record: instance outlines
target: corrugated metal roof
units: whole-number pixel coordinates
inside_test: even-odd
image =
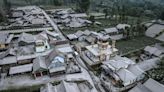
[[[117,33],[118,32],[117,28],[113,27],[112,28],[108,28],[104,29],[106,33]]]
[[[21,73],[30,72],[32,71],[32,68],[33,64],[28,64],[24,65],[17,66],[13,67],[10,67],[9,73],[10,75],[15,74]]]
[[[36,58],[33,60],[33,72],[36,72],[41,70],[42,72],[42,68],[44,70],[47,70],[47,67],[45,63],[45,57],[40,57],[40,56]]]
[[[7,58],[0,59],[0,65],[15,64],[17,63],[16,57],[15,56],[11,56],[9,57],[5,57]]]

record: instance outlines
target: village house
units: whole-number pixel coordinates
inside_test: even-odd
[[[142,84],[140,83],[136,84],[138,85],[136,86],[129,91],[127,92],[163,92],[164,88],[164,85],[162,84],[161,84],[153,79],[149,78],[146,82]]]
[[[58,85],[53,86],[51,83],[49,83],[44,86],[40,88],[40,92],[92,92],[92,88],[93,88],[91,84],[87,81],[78,81],[80,82],[76,81],[75,82],[71,81],[63,81],[65,80],[61,81]]]
[[[67,36],[70,41],[77,40],[79,38],[74,34],[68,34]]]
[[[30,27],[39,27],[41,26],[45,27],[50,26],[45,17],[42,13],[42,10],[38,7],[34,6],[28,7],[30,6],[26,6],[24,7],[12,8],[11,11],[12,9],[11,14],[13,14],[9,17],[8,21],[9,19],[9,21],[8,29],[20,29],[25,27],[29,28]]]
[[[3,73],[7,73],[10,67],[15,66],[17,63],[16,54],[13,49],[9,49],[6,51],[4,51],[0,53],[0,66]]]
[[[162,44],[156,44],[153,46],[146,46],[144,49],[144,53],[145,54],[141,55],[141,59],[143,59],[143,60],[147,58],[150,59],[148,58],[160,57],[158,58],[163,57],[164,53],[164,47],[162,46],[160,45]]]
[[[26,33],[22,33],[19,38],[18,40],[18,44],[21,46],[22,45],[23,46],[31,44],[34,44],[35,42],[35,36],[34,36],[31,34]]]
[[[146,30],[145,34],[146,36],[154,38],[161,41],[164,41],[164,30],[163,32],[164,28],[164,25],[162,24],[153,24]]]
[[[23,13],[25,13],[21,10],[17,11],[13,11],[12,13],[12,17],[16,18],[19,17],[23,17]]]
[[[48,69],[46,64],[46,60],[45,57],[40,57],[40,56],[36,58],[33,60],[33,72],[32,72],[35,78],[45,75],[49,74],[48,73]]]
[[[86,13],[76,13],[71,9],[58,9],[54,10],[50,10],[51,14],[52,18],[53,16],[53,21],[59,25],[59,26],[71,28],[78,28],[86,26],[89,26],[92,22],[86,19],[88,17]]]
[[[132,26],[128,24],[119,24],[115,27],[119,30],[125,30],[126,28],[130,28]]]
[[[66,63],[64,62],[66,62],[64,57],[61,53],[60,56],[55,50],[53,51],[47,56],[46,57],[46,64],[48,68],[50,75],[51,76],[55,76],[53,75],[65,73],[66,67]]]
[[[97,19],[104,19],[105,18],[105,14],[103,13],[90,13],[89,16],[94,16],[96,20]]]
[[[119,32],[117,28],[115,27],[111,27],[113,28],[107,28],[103,30],[107,33],[107,34],[111,36],[111,35],[115,35],[119,34]]]
[[[104,29],[105,33],[104,31],[105,35],[108,35],[109,37],[109,39],[114,40],[119,40],[123,39],[123,30],[122,29],[120,30],[115,27],[111,27],[113,28],[108,28]]]
[[[112,59],[108,61],[103,62],[102,66],[101,66],[103,70],[106,73],[104,74],[110,78],[111,77],[112,77],[111,79],[113,78],[115,82],[116,83],[112,83],[115,85],[119,85],[119,83],[122,83],[122,85],[127,86],[136,82],[137,81],[138,81],[144,78],[144,71],[137,65],[135,65],[135,62],[130,59],[129,59],[125,57],[115,56],[117,57],[115,57]]]

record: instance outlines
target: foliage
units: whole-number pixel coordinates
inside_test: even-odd
[[[11,3],[9,2],[7,1],[9,0],[3,0],[5,8],[7,11],[8,12],[9,12],[11,7]]]
[[[106,19],[109,14],[109,12],[108,8],[105,8],[103,11],[104,14],[105,12],[105,17]]]
[[[81,12],[87,12],[90,6],[90,0],[80,0],[78,4]]]

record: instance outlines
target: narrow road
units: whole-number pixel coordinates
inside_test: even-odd
[[[50,23],[54,30],[58,33],[59,33],[60,36],[64,39],[66,39],[61,32],[58,27],[49,16],[43,9],[42,12]]]

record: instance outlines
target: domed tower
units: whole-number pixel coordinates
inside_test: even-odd
[[[99,38],[97,43],[98,45],[99,50],[106,50],[108,48],[109,42],[107,38],[103,37],[101,38]]]
[[[107,59],[106,51],[107,51],[109,44],[109,42],[107,38],[103,37],[99,39],[98,42],[97,42],[100,55],[99,59],[100,57],[100,61],[103,61]]]

